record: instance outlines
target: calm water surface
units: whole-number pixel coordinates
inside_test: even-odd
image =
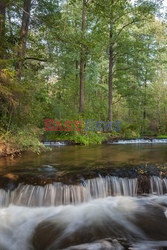
[[[31,152],[26,152],[20,157],[13,159],[9,157],[0,159],[0,172],[2,173],[19,171],[24,172],[29,171],[33,171],[41,167],[41,166],[50,165],[58,170],[75,169],[81,170],[83,168],[90,168],[94,165],[112,165],[116,164],[120,165],[125,163],[129,164],[155,163],[160,164],[167,163],[167,144],[128,144],[126,145],[107,145],[85,146],[57,146],[52,148],[52,151],[46,152],[39,155],[35,154]]]

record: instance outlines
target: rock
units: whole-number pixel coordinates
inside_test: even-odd
[[[16,181],[19,179],[19,176],[11,173],[9,173],[4,176],[5,177],[11,180]]]
[[[136,211],[135,216],[135,223],[144,233],[147,237],[155,241],[155,240],[160,241],[166,241],[167,237],[167,219],[165,215],[165,210],[162,206],[152,203],[154,204],[149,203],[151,204],[146,204],[144,209],[139,211]],[[147,209],[147,213],[145,212]]]
[[[123,250],[124,248],[117,240],[107,239],[103,239],[105,240],[96,241],[91,243],[78,245],[77,246],[73,246],[63,249],[64,250],[96,250],[94,249],[99,250]]]
[[[73,232],[65,233],[65,230],[68,224],[64,223],[59,223],[61,219],[61,215],[60,218],[55,221],[54,217],[50,219],[39,224],[36,229],[34,233],[32,241],[33,245],[36,250],[44,250],[51,249],[49,250],[62,249],[66,249],[70,250],[75,249],[77,250],[82,249],[86,250],[87,249],[107,250],[111,249],[116,250],[120,250],[125,249],[115,240],[100,240],[109,235],[113,236],[115,238],[117,233],[112,228],[107,226],[108,222],[106,222],[107,230],[102,227],[102,228],[97,224],[88,225],[84,225]],[[126,230],[122,228],[122,234]]]

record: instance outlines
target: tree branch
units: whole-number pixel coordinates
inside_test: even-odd
[[[117,37],[118,37],[125,28],[130,25],[136,22],[135,18],[134,20],[126,24],[121,28],[117,34],[116,38]]]
[[[31,57],[27,57],[23,59],[25,60],[23,61],[30,60],[34,60],[43,62],[47,62],[49,60],[40,58]]]
[[[120,19],[124,16],[130,14],[131,12],[132,11],[127,11],[129,12],[126,12],[114,19],[113,22],[114,24]]]
[[[118,71],[123,71],[132,69],[128,67],[126,68],[119,68],[114,70],[113,73],[117,72]]]
[[[117,103],[123,98],[127,97],[129,94],[123,96],[122,95],[119,97],[117,101],[113,102],[113,105]]]
[[[112,103],[113,105],[119,102],[119,100],[120,102],[122,98],[126,96],[121,96],[118,100]]]

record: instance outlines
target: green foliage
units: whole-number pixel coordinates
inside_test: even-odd
[[[40,144],[39,138],[40,138],[42,134],[40,130],[35,128],[33,129],[32,127],[30,128],[25,127],[27,128],[20,130],[19,128],[16,132],[16,136],[13,137],[14,142],[18,145],[21,150],[30,150],[35,152],[38,153],[40,152],[40,150],[44,149],[44,146],[41,142]]]
[[[16,151],[21,151],[30,150],[36,153],[40,153],[41,151],[46,150],[46,149],[39,139],[42,135],[41,130],[40,130],[36,128],[29,128],[27,127],[23,129],[16,128],[18,129],[14,131],[6,132],[1,130],[0,133],[0,140],[10,144],[11,148],[15,150]]]
[[[158,135],[157,138],[160,139],[167,139],[167,135]]]
[[[101,144],[107,137],[107,136],[103,134],[99,134],[95,132],[89,132],[84,134],[80,134],[78,133],[75,137],[75,142],[80,143],[85,145],[96,144]]]
[[[68,140],[77,143],[86,145],[93,144],[100,144],[107,138],[107,134],[106,134],[99,132],[88,131],[84,131],[85,126],[83,118],[77,119],[77,120],[82,122],[82,124],[81,131],[75,131],[75,126],[72,127],[74,128],[70,131],[48,131],[44,133],[44,136],[45,140],[55,141],[59,141]],[[63,128],[64,128],[63,124],[64,124],[62,120],[61,122]]]
[[[166,114],[167,100],[166,95],[167,91],[166,76],[167,63],[166,58],[166,21],[157,18],[160,8],[160,1],[136,1],[135,5],[126,0],[115,1],[109,0],[88,1],[86,8],[86,27],[84,37],[81,31],[82,18],[82,1],[77,0],[68,2],[59,0],[53,1],[42,0],[37,4],[33,2],[29,31],[26,43],[26,51],[23,62],[22,78],[18,79],[17,75],[18,51],[20,38],[21,20],[23,8],[22,1],[17,0],[13,2],[8,1],[6,8],[5,27],[5,33],[0,30],[0,34],[4,34],[1,40],[2,50],[0,54],[0,130],[6,139],[14,142],[23,150],[30,148],[36,151],[40,148],[39,140],[45,139],[52,140],[72,140],[81,144],[101,143],[107,135],[91,132],[87,133],[70,132],[45,132],[42,137],[38,131],[44,131],[44,119],[53,119],[63,121],[67,120],[80,121],[84,124],[84,119],[107,120],[108,114],[108,90],[109,46],[113,44],[113,119],[122,121],[122,132],[111,132],[112,137],[137,138],[144,134],[162,135],[167,133],[167,119]],[[85,109],[83,114],[79,116],[80,60],[81,48],[84,44],[85,54]],[[112,37],[109,36],[111,25],[112,27]]]
[[[126,139],[133,138],[140,138],[140,134],[138,125],[132,124],[122,123],[121,126],[121,134],[123,138],[128,138]]]
[[[104,134],[100,134],[93,132],[81,133],[83,134],[79,133],[76,132],[74,135],[70,135],[55,137],[56,140],[69,140],[74,142],[77,143],[85,145],[98,144],[100,144],[108,137]]]
[[[110,136],[113,138],[122,138],[129,139],[136,138],[140,138],[141,136],[138,125],[125,123],[126,122],[122,122],[121,125],[121,130],[120,132],[114,131],[111,132]]]

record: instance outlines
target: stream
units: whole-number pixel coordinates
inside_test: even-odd
[[[57,250],[62,249],[77,250],[134,249],[158,249],[167,249],[167,141],[162,141],[150,142],[146,141],[122,141],[112,144],[89,146],[67,145],[59,143],[52,145],[52,151],[45,152],[39,155],[29,152],[24,153],[20,158],[0,158],[0,250]]]

